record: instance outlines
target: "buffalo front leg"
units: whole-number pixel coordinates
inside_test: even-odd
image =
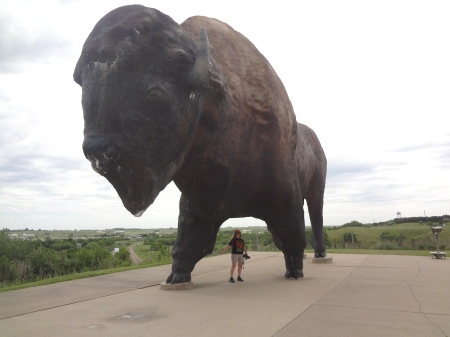
[[[303,253],[301,257],[296,254],[290,254],[284,253],[286,269],[286,271],[284,275],[285,278],[292,278],[296,279],[300,278],[304,276],[303,271]]]
[[[213,217],[208,217],[198,210],[182,196],[180,200],[180,211],[177,236],[172,252],[173,261],[171,273],[167,279],[166,283],[176,284],[191,281],[191,274],[197,262],[207,255],[213,252],[216,240],[217,233],[220,227],[223,222],[217,218]]]

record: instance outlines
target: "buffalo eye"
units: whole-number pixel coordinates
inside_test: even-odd
[[[145,97],[142,101],[141,112],[147,117],[152,119],[161,117],[166,115],[171,109],[171,105],[168,96],[167,92],[160,87],[156,86],[147,91]]]
[[[154,87],[156,88],[152,88],[147,92],[146,97],[148,99],[157,99],[162,97],[163,96],[163,92],[160,88]]]

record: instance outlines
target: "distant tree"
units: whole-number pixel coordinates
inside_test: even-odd
[[[307,248],[315,248],[314,245],[314,238],[313,233],[311,229],[306,230],[306,234]],[[327,232],[325,230],[323,233],[325,246],[327,247],[331,247],[332,245]]]
[[[363,226],[363,224],[355,220],[354,220],[349,223],[347,223],[341,226],[342,227],[359,227]]]
[[[60,256],[55,250],[44,247],[39,247],[33,251],[30,256],[31,265],[33,274],[39,278],[49,277],[49,276],[53,277],[54,276],[63,274],[63,269],[60,262],[61,261]]]
[[[5,256],[1,256],[0,259],[0,284],[7,283],[11,283],[15,281],[17,277],[17,269],[15,264],[7,258]]]
[[[312,230],[307,230],[306,232],[306,236],[307,248],[308,246],[314,248],[314,240]]]
[[[396,240],[398,244],[398,245],[400,249],[403,245],[406,239],[406,237],[403,233],[399,233],[396,237]]]
[[[119,252],[114,255],[117,260],[121,263],[131,263],[130,254],[128,250],[125,246],[120,246],[119,248]]]
[[[270,232],[264,232],[266,233],[261,233],[261,235],[259,237],[259,242],[264,246],[269,246],[273,244],[273,238]]]
[[[356,235],[351,232],[345,232],[342,237],[343,243],[348,245],[351,244],[353,248],[354,246],[357,241]]]
[[[324,236],[324,242],[326,247],[331,247],[331,242],[329,238],[328,234],[325,230],[323,234]]]

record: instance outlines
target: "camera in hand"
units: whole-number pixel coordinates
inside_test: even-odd
[[[243,256],[244,259],[246,260],[252,258],[246,253],[244,253]]]

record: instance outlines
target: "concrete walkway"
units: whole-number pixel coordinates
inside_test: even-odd
[[[450,336],[450,259],[438,260],[428,257],[357,255],[333,254],[333,264],[313,264],[309,255],[305,262],[304,268],[305,278],[297,280],[285,280],[281,276],[285,272],[282,253],[250,253],[252,259],[247,261],[242,275],[244,282],[228,283],[230,255],[202,259],[197,265],[193,274],[194,289],[178,291],[161,290],[159,283],[169,275],[171,265],[125,272],[51,285],[0,293],[0,337],[29,336],[37,337],[144,336],[190,336],[194,337],[240,336],[250,337],[321,336],[369,337],[380,336],[437,337]]]

